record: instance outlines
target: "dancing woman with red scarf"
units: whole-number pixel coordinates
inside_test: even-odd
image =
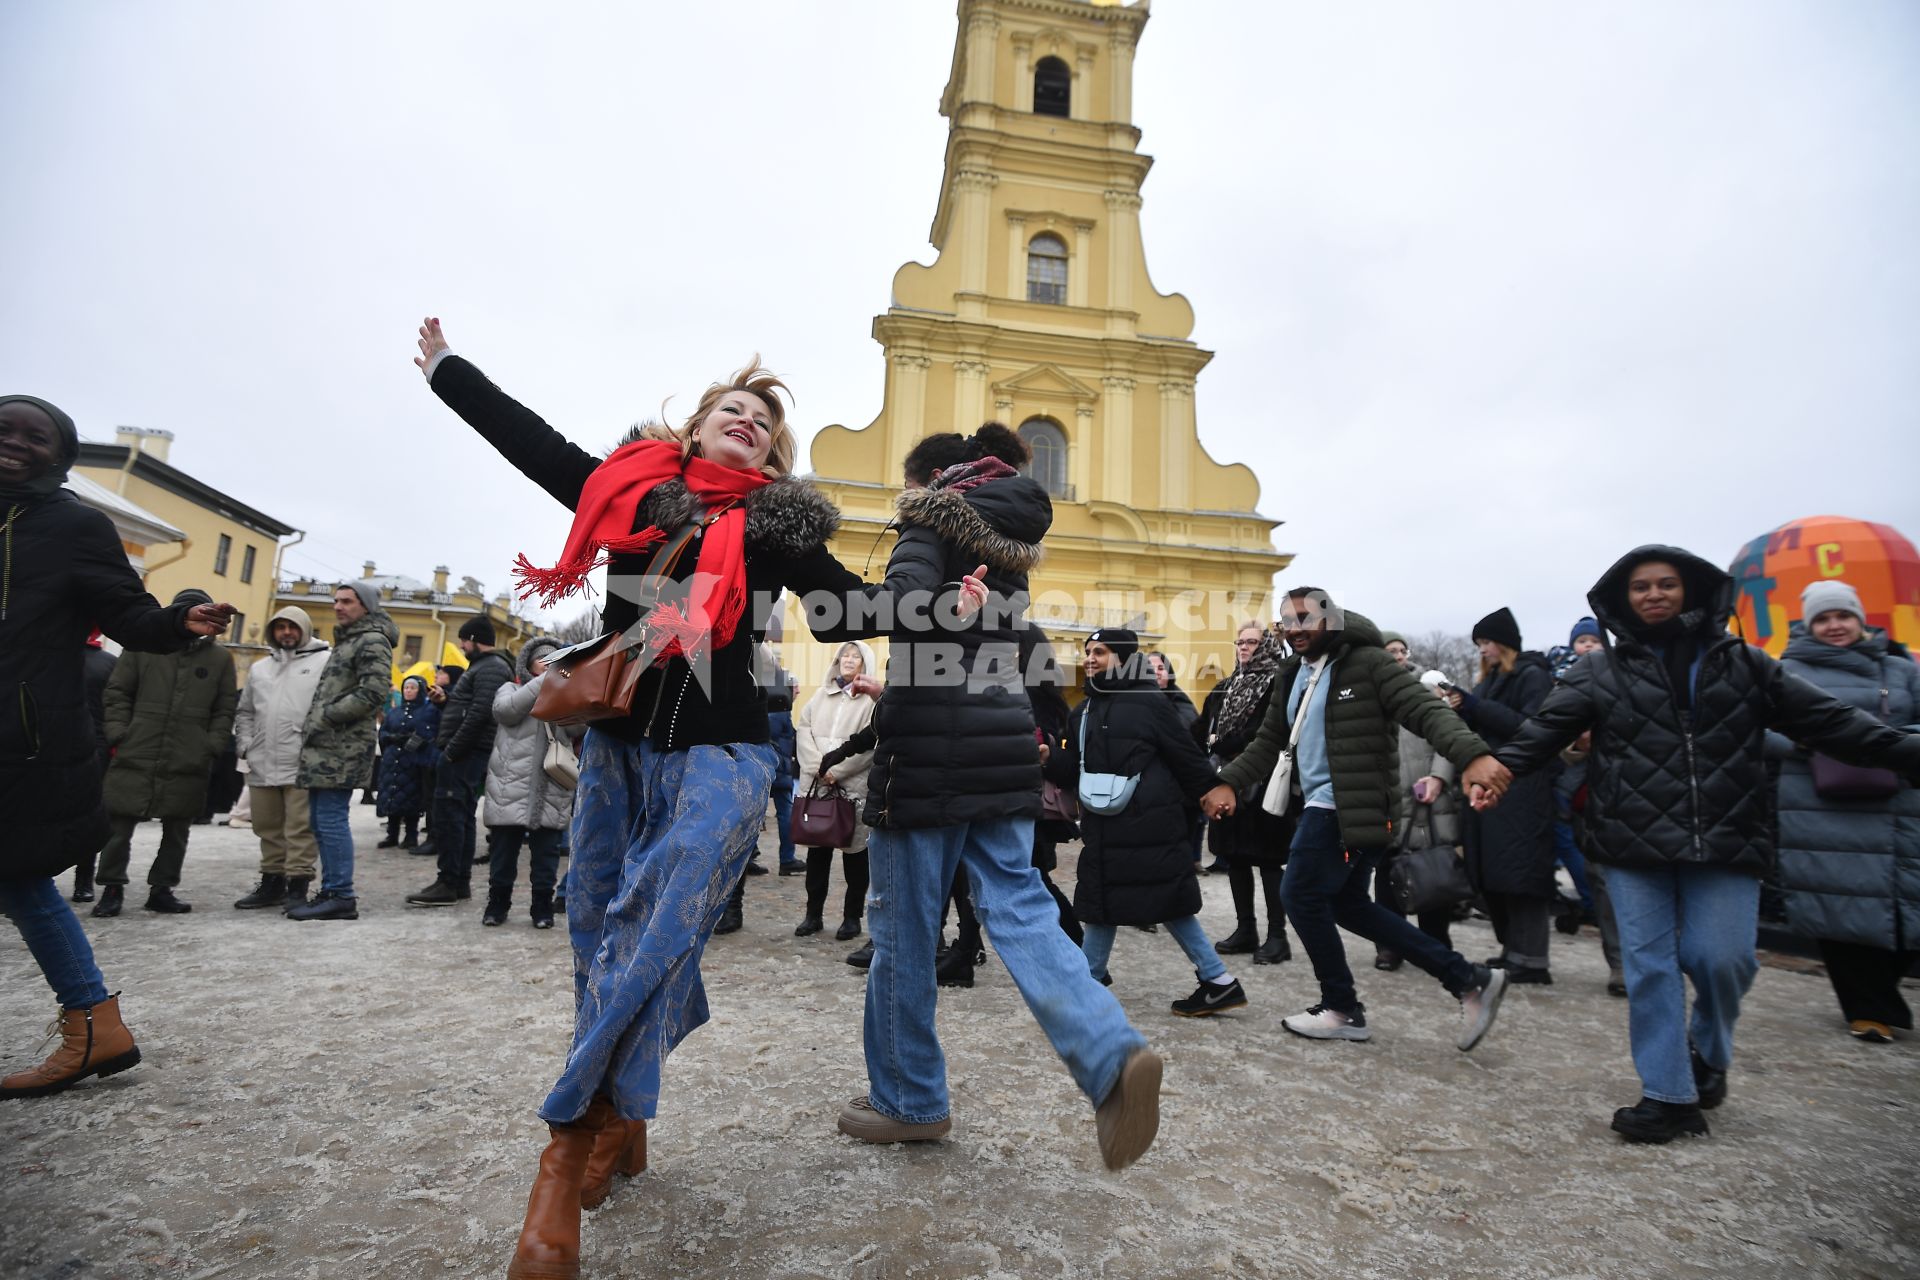
[[[698,959],[754,846],[777,765],[753,655],[779,591],[848,593],[863,585],[825,549],[839,513],[810,483],[790,475],[796,446],[777,393],[786,387],[756,363],[709,389],[682,428],[641,427],[603,460],[572,443],[449,350],[437,319],[421,326],[418,364],[439,396],[528,478],[576,513],[560,559],[546,567],[522,556],[516,571],[522,594],[549,605],[584,588],[588,572],[609,569],[604,629],[625,630],[639,619],[639,606],[620,589],[623,575],[643,575],[657,547],[703,513],[708,519],[673,574],[695,588],[685,607],[664,606],[650,615],[656,633],[665,614],[671,639],[638,688],[632,718],[593,723],[583,743],[567,900],[577,999],[573,1043],[563,1072],[540,1112],[551,1128],[509,1278],[527,1280],[578,1276],[580,1210],[606,1198],[614,1173],[644,1168],[646,1120],[656,1113],[662,1064],[675,1045],[709,1018]]]

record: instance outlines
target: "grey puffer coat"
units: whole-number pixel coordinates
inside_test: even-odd
[[[1592,729],[1586,854],[1603,865],[1654,870],[1689,864],[1725,866],[1759,877],[1771,870],[1774,846],[1763,735],[1770,726],[1852,763],[1892,768],[1910,778],[1920,776],[1920,736],[1886,726],[1831,697],[1725,630],[1734,602],[1735,580],[1717,566],[1678,548],[1650,545],[1631,551],[1605,573],[1587,597],[1595,615],[1612,637],[1607,648],[1576,662],[1538,710],[1495,755],[1518,775],[1545,767],[1583,732]],[[1660,654],[1636,635],[1637,621],[1627,602],[1626,585],[1633,567],[1656,559],[1675,565],[1685,581],[1686,610],[1681,618],[1699,647],[1692,673],[1692,709],[1683,711]]]
[[[514,826],[547,830],[566,830],[573,812],[574,792],[551,781],[543,770],[551,732],[566,736],[566,730],[553,729],[530,715],[545,677],[531,675],[531,661],[558,648],[558,642],[543,638],[529,641],[519,656],[516,681],[500,685],[490,706],[495,734],[487,770],[483,819],[487,827]]]
[[[1768,752],[1778,762],[1779,881],[1786,892],[1788,916],[1794,930],[1806,936],[1896,950],[1920,950],[1920,789],[1905,784],[1889,799],[1874,801],[1825,800],[1815,792],[1810,755],[1781,734],[1770,734]],[[1920,665],[1890,651],[1884,633],[1872,631],[1851,647],[1832,646],[1800,631],[1797,623],[1781,666],[1852,707],[1897,726],[1920,728]]]

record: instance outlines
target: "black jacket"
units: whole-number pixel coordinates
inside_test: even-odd
[[[1727,866],[1759,877],[1769,872],[1774,850],[1763,739],[1769,726],[1845,761],[1894,769],[1920,779],[1920,737],[1884,725],[1786,672],[1770,656],[1726,632],[1736,585],[1728,574],[1688,551],[1648,545],[1626,555],[1604,574],[1587,597],[1596,617],[1611,635],[1607,649],[1574,663],[1534,716],[1495,754],[1518,774],[1543,768],[1585,730],[1593,730],[1593,751],[1588,761],[1587,854],[1601,864],[1646,869],[1692,864]],[[1682,711],[1661,657],[1636,636],[1625,585],[1633,566],[1655,558],[1676,565],[1686,581],[1687,620],[1699,645],[1691,712]]]
[[[704,681],[680,657],[643,675],[635,697],[636,714],[628,719],[596,722],[592,728],[632,742],[647,736],[661,751],[740,742],[767,743],[769,735],[765,697],[753,671],[753,657],[782,589],[842,595],[865,585],[836,561],[824,544],[838,526],[838,513],[810,482],[789,476],[757,490],[744,501],[748,610],[729,645],[713,653],[710,673]],[[476,366],[457,356],[448,356],[434,370],[432,389],[513,465],[570,510],[575,509],[586,480],[602,461],[566,438],[494,385]],[[695,503],[683,484],[675,479],[657,486],[636,512],[635,531],[654,525],[672,535],[691,517]],[[636,603],[610,591],[602,614],[605,630],[625,630],[639,619]],[[608,576],[644,574],[653,557],[650,552],[615,555]],[[694,573],[700,545],[697,537],[678,562],[674,576],[683,581]],[[846,631],[815,632],[823,641],[858,638]]]
[[[143,588],[110,521],[62,488],[40,502],[10,506],[1,515],[11,522],[0,556],[0,774],[0,879],[35,879],[58,873],[99,848],[107,836],[95,724],[86,692],[87,638],[95,626],[128,649],[161,652],[183,649],[192,637],[184,622],[190,605],[160,606]]]
[[[471,756],[487,757],[491,752],[497,731],[492,712],[494,698],[501,686],[514,682],[514,664],[509,656],[497,649],[478,653],[449,693],[441,713],[435,741],[442,756],[450,762],[459,762]]]
[[[1073,711],[1062,749],[1049,757],[1046,775],[1070,793],[1077,789],[1081,770],[1140,777],[1127,809],[1107,817],[1083,810],[1080,822],[1083,842],[1074,896],[1074,911],[1084,923],[1106,925],[1154,924],[1197,914],[1202,900],[1193,860],[1192,823],[1199,798],[1218,784],[1218,777],[1180,719],[1178,711],[1151,678],[1111,681],[1100,677],[1088,683],[1088,697]],[[1084,724],[1085,754],[1080,751]]]
[[[1495,810],[1467,812],[1465,844],[1469,877],[1478,891],[1551,900],[1555,895],[1553,825],[1554,815],[1553,785],[1556,769],[1549,767],[1531,776],[1517,779]],[[1519,654],[1512,672],[1495,671],[1477,684],[1460,709],[1461,718],[1494,749],[1507,742],[1544,701],[1553,684],[1552,668],[1543,655],[1529,651]]]
[[[882,585],[865,589],[869,599],[890,606],[892,625],[865,627],[853,637],[888,636],[887,689],[874,718],[877,741],[864,820],[876,828],[921,829],[1003,818],[1039,818],[1041,773],[1028,682],[1052,682],[1051,651],[1021,612],[1005,607],[1007,601],[1027,596],[1029,571],[1041,558],[1040,542],[1052,522],[1052,508],[1044,488],[1023,475],[989,481],[969,490],[917,489],[901,494],[896,509],[901,530]],[[989,607],[958,625],[949,621],[960,578],[984,562],[988,567]],[[819,635],[826,620],[812,617],[808,625]]]

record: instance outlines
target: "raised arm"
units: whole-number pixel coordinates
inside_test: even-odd
[[[436,394],[517,469],[568,508],[575,509],[587,477],[597,468],[599,460],[546,423],[541,417],[503,392],[470,362],[451,353],[437,318],[429,318],[422,323],[418,344],[422,354],[415,359]]]

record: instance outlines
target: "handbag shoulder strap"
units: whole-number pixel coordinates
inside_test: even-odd
[[[1290,731],[1286,749],[1291,754],[1295,749],[1316,687],[1330,660],[1322,659],[1315,667],[1313,674],[1303,694]]]
[[[635,596],[643,616],[658,604],[662,593],[661,585],[670,576],[693,539],[708,522],[705,512],[700,512],[679,529],[661,548],[649,562],[642,582]]]

